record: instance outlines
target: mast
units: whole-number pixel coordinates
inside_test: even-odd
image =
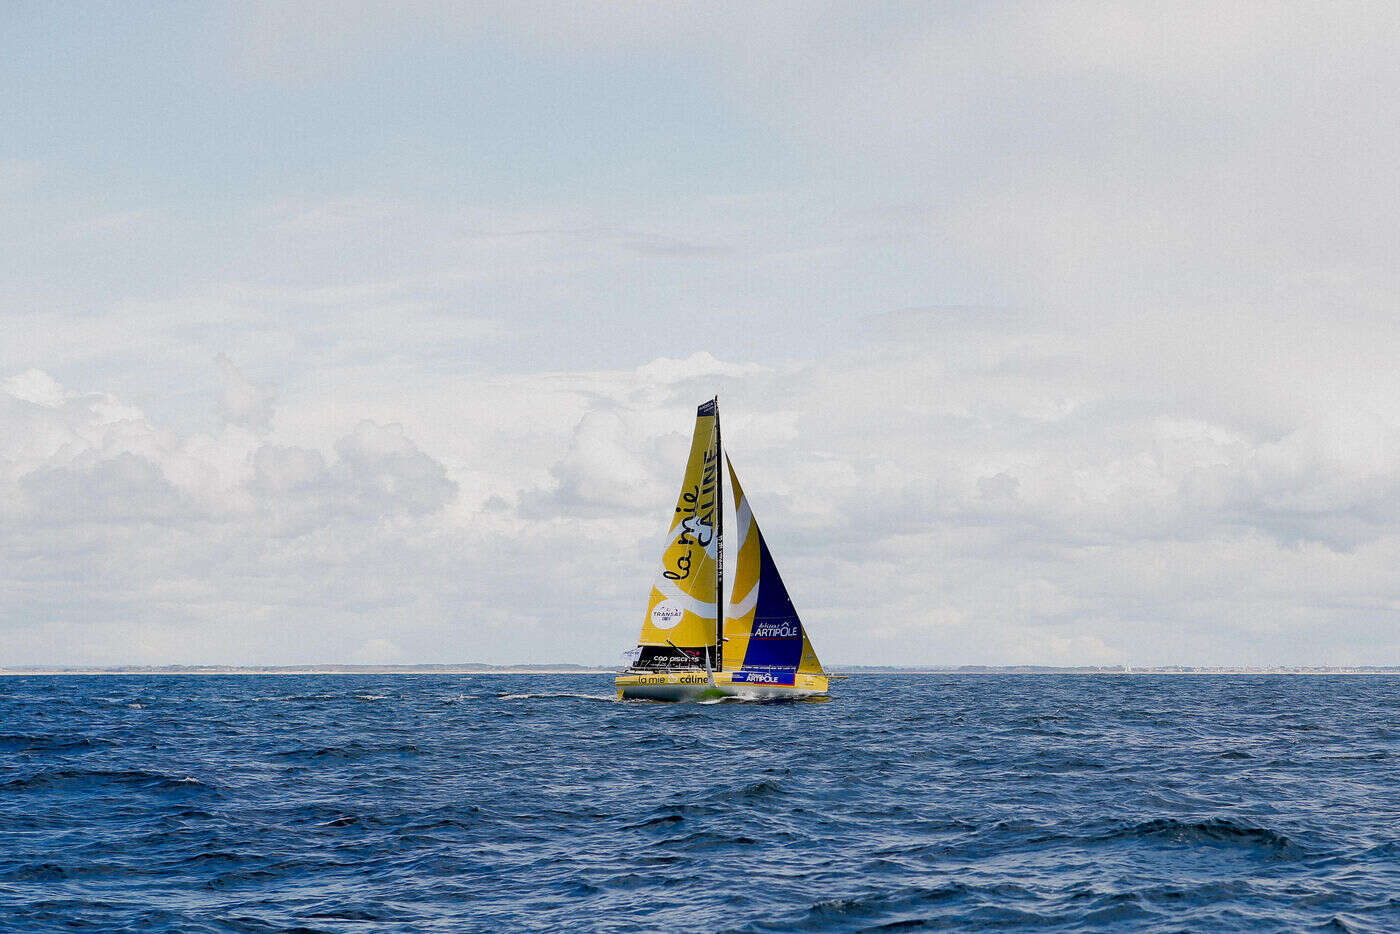
[[[723,658],[725,605],[724,590],[723,488],[724,461],[720,430],[720,421],[718,409],[718,396],[714,396],[715,414],[716,462],[718,473],[716,494],[716,558],[717,562],[715,667],[722,670],[724,662]]]

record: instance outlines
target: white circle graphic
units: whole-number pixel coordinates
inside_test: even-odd
[[[651,613],[651,623],[656,629],[669,630],[679,624],[683,616],[682,608],[668,601],[663,601],[655,606]]]

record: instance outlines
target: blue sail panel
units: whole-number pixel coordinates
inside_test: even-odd
[[[801,661],[803,641],[802,624],[760,532],[758,538],[760,566],[757,597],[752,627],[743,661],[743,668],[796,669]]]

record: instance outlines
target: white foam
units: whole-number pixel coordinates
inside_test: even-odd
[[[498,699],[503,700],[536,699],[552,698],[557,699],[578,699],[604,701],[611,702],[617,700],[614,694],[591,694],[560,692],[532,692],[525,693],[500,695]]]

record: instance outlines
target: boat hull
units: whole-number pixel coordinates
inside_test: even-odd
[[[713,673],[713,685],[706,673],[686,672],[626,672],[616,677],[615,684],[619,700],[650,700],[676,702],[714,700],[730,697],[746,700],[774,701],[818,698],[827,696],[828,678],[819,674],[796,674],[789,683],[756,680],[754,673],[723,671]]]

